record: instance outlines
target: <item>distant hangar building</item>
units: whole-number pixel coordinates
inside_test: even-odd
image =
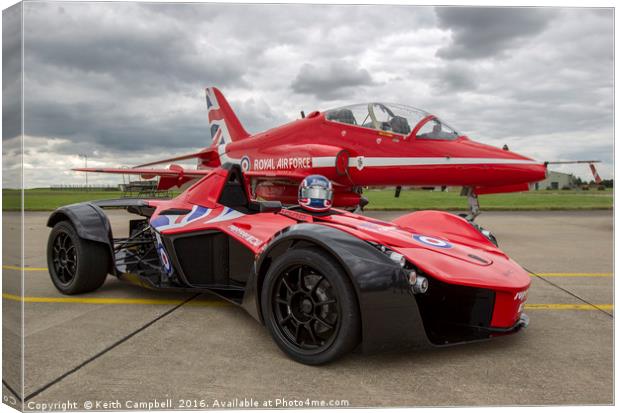
[[[566,188],[573,188],[577,187],[577,180],[574,175],[560,172],[553,171],[549,171],[546,179],[535,184],[535,190],[541,190],[550,189],[554,190]]]

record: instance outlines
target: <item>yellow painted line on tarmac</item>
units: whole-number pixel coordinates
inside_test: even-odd
[[[613,310],[613,304],[596,304],[592,305],[586,304],[526,304],[525,307],[526,310],[609,310]]]
[[[546,277],[611,277],[614,275],[611,273],[537,273],[536,275]],[[3,269],[20,271],[46,271],[49,270],[45,267],[24,267],[9,265],[3,265],[2,267]],[[532,276],[535,276],[533,273]]]
[[[30,303],[68,303],[87,304],[110,305],[177,305],[182,303],[185,299],[159,299],[137,298],[114,298],[92,297],[22,297],[18,295],[3,293],[2,296],[5,299]],[[221,307],[230,305],[228,302],[211,300],[194,300],[185,305],[192,306]]]
[[[9,265],[2,265],[2,269],[21,271],[46,271],[49,270],[45,267],[24,267]]]
[[[179,299],[161,299],[139,298],[115,298],[93,297],[21,297],[17,295],[7,293],[3,293],[2,297],[9,300],[26,302],[31,303],[67,303],[88,304],[111,305],[178,305],[185,300]],[[587,304],[525,304],[525,310],[595,310],[595,307]],[[229,302],[210,300],[195,300],[187,303],[188,306],[214,307],[221,307],[230,306]],[[599,309],[606,310],[613,310],[613,304],[595,304]]]
[[[537,276],[550,277],[611,277],[614,275],[611,273],[537,273],[536,275],[532,274],[532,276],[539,275]]]

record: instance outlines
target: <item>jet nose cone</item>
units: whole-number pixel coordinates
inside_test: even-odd
[[[533,183],[541,181],[547,178],[548,173],[546,164],[532,159],[522,157],[514,161],[518,163],[513,165],[512,172],[512,178],[514,178],[515,182],[526,183]]]
[[[534,163],[531,164],[528,172],[531,176],[531,182],[537,182],[546,179],[548,175],[547,163]]]

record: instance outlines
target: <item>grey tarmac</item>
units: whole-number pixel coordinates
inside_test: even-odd
[[[172,408],[213,408],[216,402],[244,408],[243,400],[272,403],[272,407],[305,407],[294,403],[336,403],[350,407],[387,406],[444,406],[598,404],[613,404],[613,220],[611,211],[552,211],[548,212],[484,212],[476,221],[493,232],[506,252],[524,267],[542,277],[534,276],[527,304],[547,305],[528,309],[530,328],[519,334],[481,343],[424,351],[368,355],[354,353],[328,366],[310,367],[295,363],[280,352],[266,330],[241,309],[226,305],[214,297],[198,297],[204,305],[178,305],[178,301],[192,296],[149,291],[119,282],[110,276],[101,290],[78,297],[110,299],[105,303],[53,302],[62,296],[54,288],[46,271],[45,247],[49,229],[44,225],[49,212],[25,213],[25,246],[24,297],[49,298],[51,302],[24,302],[25,381],[26,409],[72,401],[82,409],[85,403],[122,403],[172,402]],[[19,302],[8,298],[20,294],[19,229],[18,214],[5,212],[3,230],[3,307],[6,319],[3,327],[5,351],[18,348],[21,336]],[[19,363],[6,354],[3,394],[20,393]],[[115,211],[110,213],[115,233],[127,232],[127,214]],[[367,212],[370,216],[391,220],[403,212]],[[152,299],[155,304],[144,304],[144,299]],[[604,305],[603,312],[591,306]]]

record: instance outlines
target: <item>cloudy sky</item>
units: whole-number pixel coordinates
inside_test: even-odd
[[[381,100],[408,104],[431,111],[475,140],[498,146],[508,143],[509,149],[540,160],[601,159],[600,172],[605,179],[613,174],[613,13],[611,9],[421,7],[417,6],[349,6],[117,3],[54,3],[26,3],[24,7],[25,185],[31,187],[83,182],[83,175],[67,170],[84,164],[77,153],[89,154],[89,166],[128,166],[201,148],[210,143],[203,89],[211,85],[220,87],[249,131],[257,132],[297,118],[300,110],[321,110],[350,103]],[[10,156],[18,145],[9,127],[3,127],[3,153]],[[557,167],[591,180],[586,165]],[[91,182],[120,182],[120,177],[91,175]]]

